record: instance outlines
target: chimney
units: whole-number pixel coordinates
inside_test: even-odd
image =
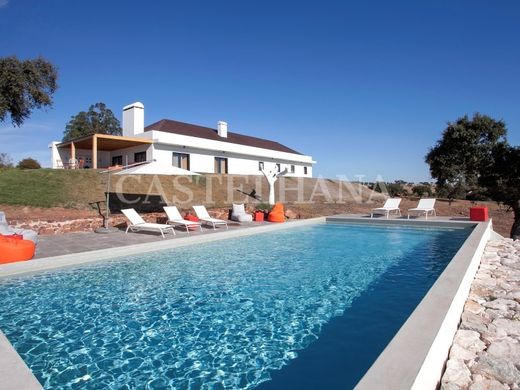
[[[123,107],[123,121],[122,119],[123,136],[127,136],[131,137],[144,132],[144,106],[141,102],[136,102]]]
[[[228,126],[227,122],[222,121],[218,121],[217,125],[218,133],[219,136],[225,138],[227,138],[227,130]]]

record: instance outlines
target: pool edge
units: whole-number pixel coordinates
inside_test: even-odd
[[[2,331],[0,329],[0,388],[5,389],[18,389],[31,390],[42,389],[42,386],[9,341]]]
[[[474,223],[475,228],[436,281],[397,333],[355,387],[356,390],[369,390],[377,388],[393,389],[434,389],[438,388],[451,345],[459,324],[464,305],[469,293],[471,285],[479,266],[481,258],[492,231],[492,220],[484,223]]]

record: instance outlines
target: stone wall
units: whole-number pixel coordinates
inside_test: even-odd
[[[446,370],[442,379],[441,390],[520,389],[520,240],[503,239],[497,242],[490,242],[487,246],[463,312],[459,329],[456,334],[450,352]]]
[[[61,234],[75,232],[82,232],[91,231],[102,226],[102,221],[101,217],[97,216],[96,217],[65,220],[54,220],[50,219],[44,220],[9,220],[9,224],[17,228],[30,229],[36,231],[41,235],[48,235]],[[166,223],[166,214],[162,212],[160,213],[152,213],[140,214],[146,222],[160,223]],[[121,214],[115,214],[110,217],[109,225],[122,228],[126,228],[127,219]],[[215,208],[208,211],[213,217],[221,219],[228,219],[229,209],[225,208]],[[182,216],[187,212],[181,211]],[[253,212],[251,208],[248,212]]]

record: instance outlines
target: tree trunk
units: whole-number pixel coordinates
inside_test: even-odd
[[[520,200],[513,205],[514,217],[514,221],[511,230],[510,236],[514,239],[520,239]]]

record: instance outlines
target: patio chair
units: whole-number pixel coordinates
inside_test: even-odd
[[[238,222],[252,222],[254,217],[250,214],[246,213],[244,204],[233,204],[232,207],[231,219]]]
[[[140,215],[132,208],[130,209],[126,209],[120,210],[130,222],[127,228],[125,233],[127,234],[129,230],[133,232],[141,230],[155,231],[159,231],[164,239],[165,238],[164,233],[170,231],[175,235],[176,234],[172,226],[167,224],[148,223],[144,221]]]
[[[213,218],[211,217],[203,204],[198,206],[193,206],[193,208],[196,214],[200,221],[212,225],[214,230],[215,230],[217,225],[225,225],[228,230],[228,226],[227,221],[219,219]]]
[[[401,212],[399,207],[401,200],[401,198],[389,198],[382,207],[372,209],[370,216],[372,219],[374,214],[385,214],[387,220],[389,217],[389,215],[391,211],[396,211],[397,216],[401,216]]]
[[[434,208],[434,207],[436,200],[435,198],[427,198],[423,199],[420,199],[417,207],[409,209],[407,217],[409,220],[410,216],[410,212],[414,212],[419,214],[417,215],[419,216],[424,213],[426,219],[430,213],[435,216],[436,216],[436,212]]]
[[[203,231],[202,226],[200,222],[196,222],[183,219],[180,213],[177,208],[178,207],[172,206],[162,207],[167,215],[168,219],[167,223],[174,225],[183,226],[186,228],[186,232],[189,233],[189,227],[199,227],[201,231]]]

